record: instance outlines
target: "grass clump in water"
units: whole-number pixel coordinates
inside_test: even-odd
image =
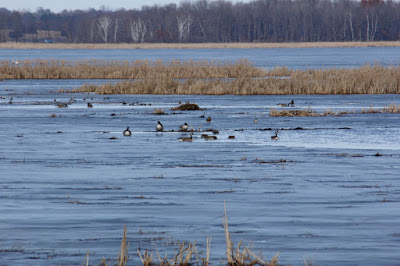
[[[318,114],[318,113],[314,111],[309,107],[309,108],[302,110],[278,110],[274,108],[270,108],[269,116],[274,117],[297,117],[316,116],[325,116],[322,114]]]
[[[201,110],[199,106],[196,104],[187,102],[187,103],[182,104],[176,107],[171,108],[171,110],[177,111],[178,110],[182,111],[193,110]]]

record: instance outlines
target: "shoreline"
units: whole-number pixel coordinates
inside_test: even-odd
[[[15,42],[0,43],[0,49],[263,49],[286,48],[348,48],[371,47],[400,47],[400,41],[389,41],[385,42],[312,42],[290,43],[119,43],[115,44],[111,43],[103,44],[105,43],[13,43]]]

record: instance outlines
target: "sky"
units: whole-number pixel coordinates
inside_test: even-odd
[[[20,11],[25,10],[32,11],[36,11],[39,6],[45,9],[49,9],[54,12],[59,12],[65,9],[69,10],[73,10],[77,9],[86,10],[90,8],[100,9],[103,6],[108,9],[115,10],[120,8],[131,9],[139,9],[145,5],[151,6],[156,4],[160,5],[164,5],[172,3],[179,4],[182,0],[111,0],[69,0],[65,1],[55,0],[0,0],[0,8],[3,7],[9,10],[16,10]],[[239,2],[239,0],[228,0],[231,2]],[[249,2],[249,0],[241,0],[241,2]]]

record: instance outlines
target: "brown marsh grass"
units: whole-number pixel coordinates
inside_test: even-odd
[[[220,63],[209,61],[192,61],[194,60],[183,61],[175,60],[170,62],[141,60],[131,62],[115,60],[115,61],[94,60],[78,61],[54,60],[26,60],[16,63],[11,61],[5,60],[0,61],[0,79],[142,79],[149,80],[153,79],[160,80],[183,79],[202,79],[248,77],[263,77],[265,74],[263,70],[253,67],[247,59],[242,59],[235,62],[230,62]]]
[[[116,44],[108,43],[107,44],[101,43],[54,43],[50,44],[46,43],[18,43],[12,42],[0,43],[0,49],[209,49],[238,48],[236,49],[263,48],[304,48],[327,47],[400,47],[400,41],[386,41],[384,42],[307,42],[285,43],[120,43]]]
[[[147,250],[143,252],[139,249],[136,251],[143,266],[178,266],[176,265],[182,266],[199,265],[206,266],[210,265],[211,240],[211,236],[208,236],[206,244],[206,257],[200,257],[196,244],[196,241],[186,244],[185,242],[179,243],[177,252],[171,256],[161,257],[157,251],[155,255]],[[224,202],[224,212],[223,225],[225,234],[226,246],[226,261],[225,265],[234,266],[256,265],[273,266],[278,266],[279,252],[269,261],[263,258],[261,252],[257,255],[251,251],[252,247],[250,242],[246,247],[242,247],[243,240],[241,240],[235,249],[229,230],[228,220],[226,208],[226,202]],[[116,260],[118,266],[127,266],[129,261],[128,248],[129,244],[126,237],[127,229],[124,225],[124,231],[123,238],[121,242],[120,254]],[[89,256],[90,252],[88,251],[81,266],[89,265]],[[108,265],[105,259],[101,259],[100,265]]]
[[[384,106],[384,107],[380,109],[378,108],[374,108],[371,104],[371,107],[367,109],[362,109],[362,113],[400,113],[400,105],[395,104],[397,103],[393,103],[388,106]]]
[[[282,67],[267,70],[263,70],[252,66],[248,60],[243,59],[236,62],[219,63],[208,61],[180,61],[176,60],[171,62],[138,60],[133,62],[125,61],[109,61],[95,60],[81,61],[45,60],[23,61],[16,64],[6,60],[0,61],[0,79],[125,79],[124,81],[99,85],[86,84],[74,92],[95,92],[99,94],[186,94],[223,95],[227,94],[236,95],[278,95],[301,94],[400,94],[400,66],[385,67],[380,65],[366,65],[359,68],[351,69],[292,70]]]
[[[325,114],[320,114],[314,111],[309,107],[307,109],[299,110],[285,110],[287,109],[282,110],[278,110],[274,108],[270,108],[269,116],[274,117],[297,117],[316,116],[325,116]]]
[[[400,67],[385,67],[377,65],[372,66],[368,65],[355,69],[334,69],[312,70],[298,70],[276,69],[264,72],[264,78],[253,78],[250,71],[246,73],[236,72],[239,75],[232,79],[225,79],[221,78],[207,79],[190,78],[183,80],[177,80],[165,75],[156,79],[150,78],[134,81],[125,81],[100,85],[85,85],[73,92],[94,92],[100,94],[181,94],[225,95],[227,94],[234,95],[278,95],[301,94],[317,94],[321,95],[336,94],[396,94],[400,93]]]

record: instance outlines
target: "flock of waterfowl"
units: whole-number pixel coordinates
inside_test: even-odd
[[[189,137],[179,137],[178,140],[184,142],[192,142],[193,140],[193,129]],[[164,129],[164,127],[160,121],[158,121],[155,127],[156,133],[157,135],[160,131],[162,133]],[[180,125],[179,130],[180,132],[185,133],[188,131],[189,125],[185,122],[184,124]],[[201,137],[202,138],[206,140],[216,140],[217,136],[205,134],[202,134]],[[132,134],[128,126],[123,132],[124,137],[125,136],[131,136]],[[279,140],[278,134],[278,130],[275,130],[275,135],[271,136],[271,140]],[[235,139],[235,136],[231,135],[232,136],[228,136],[228,139]],[[209,122],[211,121],[211,116],[209,116],[206,121]],[[218,131],[214,129],[213,133],[218,133]],[[259,120],[255,119],[255,123],[259,122],[257,121]]]
[[[193,130],[190,135],[190,137],[182,137],[178,138],[179,141],[188,142],[192,142],[193,140]],[[155,127],[156,131],[156,133],[163,132],[164,128],[161,122],[159,121],[158,121]],[[218,137],[206,134],[202,134],[201,137],[202,138],[206,140],[216,140],[217,138]],[[187,123],[185,122],[184,124],[180,125],[180,127],[179,131],[183,133],[187,132],[189,127]],[[294,101],[292,100],[291,102],[287,104],[283,103],[279,103],[278,106],[285,107],[294,107]],[[132,132],[130,130],[128,126],[123,132],[124,137],[125,136],[131,136]],[[57,102],[56,105],[59,108],[67,108],[68,104],[67,103]],[[271,136],[271,140],[277,140],[279,139],[278,135],[278,131],[275,131],[275,135]],[[93,108],[93,104],[89,102],[87,104],[88,109],[89,108]],[[212,119],[210,115],[206,120],[206,122],[211,122]],[[68,103],[71,103],[75,101],[72,97],[71,98]],[[235,136],[229,136],[228,139],[235,139]],[[258,123],[258,119],[256,118],[255,117],[254,122],[256,124]],[[9,104],[12,104],[13,99],[11,96]],[[55,98],[54,101],[58,101]]]

